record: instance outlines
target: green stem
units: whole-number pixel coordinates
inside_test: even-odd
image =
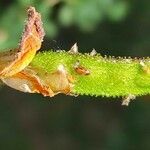
[[[150,94],[150,59],[146,58],[141,60],[137,59],[125,58],[101,57],[100,55],[92,56],[89,54],[71,54],[67,52],[63,51],[56,52],[48,51],[49,52],[38,53],[35,57],[33,61],[31,62],[31,66],[44,70],[51,73],[57,69],[60,64],[64,65],[67,72],[75,78],[75,81],[73,91],[74,94],[84,95],[113,97],[122,96],[134,95],[136,96]],[[81,65],[87,69],[91,73],[88,75],[82,75],[76,72],[74,66],[78,60]]]

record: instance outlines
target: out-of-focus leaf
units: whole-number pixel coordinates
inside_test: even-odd
[[[28,1],[21,0],[17,0],[10,4],[10,6],[6,8],[8,9],[1,11],[3,12],[0,16],[0,48],[2,49],[6,49],[10,47],[12,48],[16,46],[18,42],[23,28],[25,16],[25,9],[30,6],[34,6],[41,13],[43,22],[45,29],[46,35],[49,37],[53,37],[57,35],[58,31],[61,26],[72,26],[70,25],[76,26],[82,30],[80,31],[93,31],[96,27],[99,24],[104,20],[108,19],[114,21],[118,21],[124,18],[128,12],[128,5],[127,1],[121,0],[66,0],[50,0],[52,1],[44,0],[26,0]],[[56,9],[55,10],[53,6],[57,4],[60,6]],[[56,10],[56,13],[53,11]],[[56,24],[59,23],[61,24]]]
[[[0,45],[1,49],[6,49],[10,47],[13,48],[11,47],[16,47],[16,46],[18,43],[23,27],[24,23],[24,19],[25,17],[23,13],[23,10],[21,10],[14,5],[14,6],[9,7],[5,12],[1,18],[0,27],[1,28],[3,33],[7,35],[6,36],[1,42],[0,40]]]
[[[121,1],[113,5],[108,9],[107,13],[109,18],[114,21],[118,21],[124,19],[126,15],[128,12],[128,4],[125,2]]]
[[[61,23],[65,26],[68,26],[72,24],[74,19],[73,15],[74,17],[73,10],[70,6],[66,5],[67,6],[62,7],[59,13],[59,19]]]

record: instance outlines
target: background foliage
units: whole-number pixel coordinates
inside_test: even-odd
[[[102,149],[106,150],[121,149],[130,150],[139,149],[150,150],[150,128],[149,130],[150,123],[149,119],[150,113],[150,105],[149,96],[139,97],[127,108],[122,107],[120,99],[107,99],[99,97],[98,98],[85,96],[72,97],[60,95],[53,98],[45,98],[40,95],[34,94],[25,94],[3,86],[0,91],[0,148],[6,150],[13,149],[17,150],[24,149],[41,150],[58,149],[78,149],[95,150]],[[81,52],[90,52],[93,47],[103,55],[127,56],[138,57],[150,56],[150,29],[150,1],[144,0],[140,1],[132,0],[59,0],[0,0],[0,48],[1,50],[16,46],[20,37],[26,15],[25,10],[30,5],[35,6],[41,12],[46,32],[46,36],[43,45],[42,50],[50,48],[56,49],[69,49],[77,41]]]
[[[57,35],[58,35],[61,27],[77,26],[82,31],[89,32],[94,30],[98,24],[99,24],[105,20],[103,19],[108,19],[112,21],[117,21],[121,20],[126,16],[128,9],[128,3],[124,1],[120,0],[94,0],[96,1],[88,0],[34,0],[26,0],[28,1],[20,0],[13,0],[9,6],[8,5],[6,9],[1,9],[2,16],[1,14],[0,31],[1,35],[0,40],[0,46],[2,47],[15,46],[18,41],[19,37],[19,33],[21,33],[25,17],[25,11],[27,7],[31,5],[36,7],[38,10],[42,15],[45,29],[48,37],[52,37],[53,38]],[[15,37],[14,40],[10,40],[14,37]],[[10,29],[10,25],[11,23],[11,27]]]

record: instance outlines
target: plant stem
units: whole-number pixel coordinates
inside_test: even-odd
[[[121,58],[107,57],[103,57],[100,55],[91,56],[90,54],[81,54],[79,53],[75,54],[71,54],[67,52],[63,51],[54,52],[52,51],[46,51],[48,52],[38,53],[31,63],[30,66],[38,68],[39,72],[43,70],[49,73],[55,72],[60,64],[64,65],[65,69],[66,69],[68,74],[72,76],[75,80],[73,90],[72,92],[75,94],[84,95],[113,97],[133,95],[138,96],[143,95],[150,94],[150,58],[141,59]],[[74,66],[78,61],[81,66],[85,68],[89,71],[88,75],[81,74],[76,71]]]

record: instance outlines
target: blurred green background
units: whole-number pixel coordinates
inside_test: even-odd
[[[27,94],[16,91],[6,86],[2,86],[0,92],[0,150],[88,150],[150,150],[150,96],[139,97],[127,107],[121,106],[121,98],[114,99],[97,97],[83,96],[74,97],[61,95],[56,96],[53,98],[46,97],[36,94]],[[93,47],[103,55],[142,57],[150,56],[150,1],[146,0],[25,0],[0,0],[0,49],[3,50],[15,47],[18,43],[23,27],[26,16],[25,10],[31,5],[36,7],[42,15],[46,36],[43,43],[42,50],[55,49],[53,50],[62,49],[68,50],[76,41],[78,43],[80,52],[90,52]]]

